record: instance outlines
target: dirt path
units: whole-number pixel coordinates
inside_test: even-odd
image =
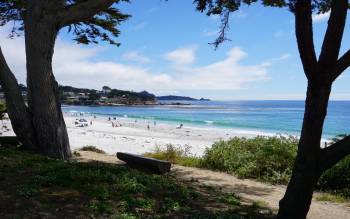
[[[277,209],[279,200],[281,199],[285,191],[286,186],[281,186],[269,185],[254,181],[255,180],[239,179],[234,176],[224,173],[201,169],[174,165],[172,168],[172,173],[185,180],[190,180],[210,186],[219,187],[224,192],[230,192],[234,193],[242,198],[244,202],[261,201],[267,203],[270,208]],[[350,219],[350,203],[339,204],[326,202],[321,202],[313,200],[308,216],[309,219]],[[85,160],[95,160],[112,163],[122,163],[114,156],[110,156],[98,154],[91,152],[78,151],[82,156],[78,159]]]

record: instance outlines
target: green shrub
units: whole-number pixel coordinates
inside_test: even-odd
[[[189,151],[190,151],[190,147],[185,147],[185,149],[183,149],[179,147],[175,147],[175,146],[171,144],[167,144],[165,149],[162,149],[158,146],[156,146],[153,152],[149,153],[145,153],[144,156],[150,157],[161,160],[165,160],[170,162],[174,164],[177,164],[185,166],[192,166],[199,167],[200,165],[200,158],[191,155]]]
[[[323,191],[327,191],[345,198],[350,198],[350,186],[349,188],[350,182],[350,156],[347,156],[331,168],[326,171],[325,172],[320,178],[316,187],[319,190]],[[338,141],[347,136],[346,134],[341,134],[331,139],[331,140],[328,144],[328,146]]]
[[[88,145],[83,147],[79,150],[82,151],[89,151],[102,154],[106,154],[106,152],[102,150],[97,148],[96,146]]]
[[[293,165],[297,150],[298,139],[292,136],[275,136],[273,137],[259,136],[254,138],[244,138],[236,137],[226,141],[221,141],[214,143],[212,147],[206,149],[203,157],[194,157],[189,152],[189,147],[184,149],[178,148],[172,145],[167,145],[165,149],[158,147],[155,148],[154,152],[145,154],[147,156],[168,161],[185,166],[192,166],[222,171],[234,174],[239,177],[244,178],[251,178],[272,183],[287,184],[292,172]],[[341,197],[350,198],[350,155],[342,160],[322,175],[316,187],[319,190],[332,193]],[[329,145],[347,135],[340,135],[330,140]]]
[[[325,194],[316,195],[315,198],[318,201],[327,202],[344,203],[348,201],[347,199],[342,196],[338,195],[329,194],[327,193],[323,193]]]
[[[297,150],[297,145],[298,139],[291,136],[288,137],[280,136],[269,137],[259,136],[255,138],[242,138],[236,137],[226,141],[221,141],[214,143],[212,147],[207,149],[201,161],[201,166],[206,168],[228,172],[243,178],[255,178],[273,183],[287,183],[291,173],[294,160]]]
[[[317,187],[317,189],[324,191],[329,191],[335,194],[343,196],[347,198],[350,198],[350,186],[349,188],[350,182],[350,155],[339,162],[334,166],[328,170],[323,174],[318,182]]]

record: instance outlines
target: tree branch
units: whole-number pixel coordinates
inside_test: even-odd
[[[298,0],[295,5],[295,29],[298,47],[301,60],[303,65],[304,71],[308,79],[309,79],[315,71],[315,69],[317,66],[317,60],[315,51],[314,46],[313,38],[312,15],[311,0]]]
[[[333,81],[343,73],[350,65],[350,48],[337,62],[335,66],[335,68],[333,72],[332,73],[332,79]]]
[[[68,6],[58,13],[58,19],[61,27],[67,26],[72,24],[81,22],[89,19],[99,12],[108,8],[114,3],[120,1],[118,0],[88,0],[84,2],[71,5]]]
[[[10,69],[0,48],[0,84],[3,89],[5,94],[6,104],[11,121],[14,131],[19,139],[27,149],[36,150],[36,143],[34,129],[32,123],[31,116],[21,94],[17,81],[14,75]]]
[[[226,37],[227,33],[227,32],[229,29],[229,20],[230,12],[228,9],[221,14],[221,26],[219,31],[219,35],[214,42],[208,44],[214,45],[215,51],[219,46],[219,45],[226,41],[231,41],[230,39]]]
[[[326,170],[331,167],[339,161],[345,157],[350,154],[350,136],[348,136],[333,144],[332,145],[321,150],[321,161],[320,159],[321,171],[322,171]]]
[[[335,0],[337,1],[332,1],[330,17],[328,21],[328,25],[326,33],[324,39],[319,59],[319,68],[323,71],[328,74],[333,69],[336,62],[338,58],[342,40],[346,19],[348,7],[348,0]]]

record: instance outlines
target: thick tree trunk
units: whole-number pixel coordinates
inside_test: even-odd
[[[284,197],[280,202],[280,206],[278,214],[278,218],[289,219],[299,219],[306,218],[312,199],[314,185],[322,174],[320,162],[320,156],[321,152],[320,145],[324,120],[327,113],[328,102],[331,90],[331,84],[311,83],[309,82],[306,101],[303,125],[300,139],[298,147],[298,153],[295,162],[293,172]]]
[[[30,114],[19,89],[17,81],[15,77],[8,66],[2,52],[0,48],[0,83],[3,89],[4,90],[8,114],[12,124],[13,129],[19,140],[23,144],[24,148],[31,150],[37,150],[37,144],[34,130]]]
[[[45,6],[38,5],[34,5],[30,9],[34,12],[26,16],[25,23],[25,39],[26,47],[27,69],[28,100],[29,108],[32,114],[32,119],[40,152],[52,157],[64,159],[71,157],[71,155],[67,131],[63,117],[58,92],[58,85],[54,77],[52,69],[52,59],[54,50],[54,46],[58,28],[53,17],[50,17],[50,12],[47,12]]]

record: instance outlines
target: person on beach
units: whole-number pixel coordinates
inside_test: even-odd
[[[150,129],[150,127],[148,123],[147,128],[149,131]]]
[[[156,126],[156,121],[154,121],[154,126]]]
[[[114,129],[115,125],[114,122],[112,122],[112,126]]]
[[[177,129],[181,129],[183,126],[183,124],[180,124],[177,128]]]
[[[111,121],[111,117],[110,118],[109,116],[108,121]]]
[[[90,121],[90,125],[92,125],[92,121]]]

